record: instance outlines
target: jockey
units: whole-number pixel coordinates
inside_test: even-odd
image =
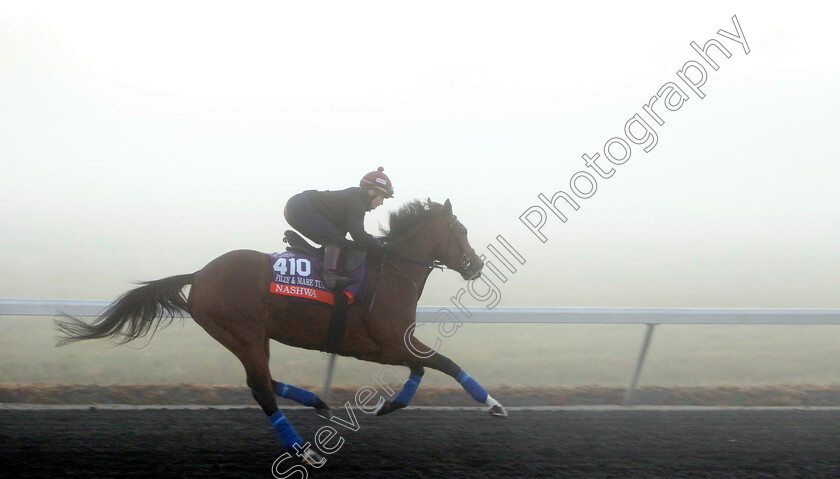
[[[393,198],[393,187],[389,178],[383,173],[384,167],[380,168],[367,174],[361,179],[359,186],[336,191],[324,191],[308,190],[291,197],[284,208],[284,217],[290,225],[312,241],[324,246],[324,258],[322,276],[329,289],[343,288],[354,281],[336,273],[341,246],[351,243],[345,238],[348,231],[354,241],[366,249],[377,249],[382,247],[382,240],[367,233],[364,228],[364,215],[382,204],[385,198]]]

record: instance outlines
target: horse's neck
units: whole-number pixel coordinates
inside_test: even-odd
[[[410,259],[414,261],[427,264],[431,264],[433,260],[433,246],[423,242],[421,238],[415,236],[415,237],[408,238],[404,241],[400,242],[392,248],[393,253],[401,257]]]
[[[406,307],[415,308],[432,268],[433,257],[431,248],[422,246],[422,243],[414,240],[399,243],[391,252],[385,253],[377,263],[376,268],[378,275],[375,282],[377,290],[387,286],[397,289],[397,301],[405,301]]]

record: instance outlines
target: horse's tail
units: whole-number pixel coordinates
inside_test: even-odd
[[[165,327],[171,324],[176,316],[181,317],[180,312],[188,312],[187,300],[182,291],[183,287],[193,282],[194,274],[185,274],[148,282],[144,282],[142,286],[126,293],[110,305],[102,315],[89,324],[79,318],[66,314],[62,315],[64,319],[56,321],[61,337],[58,342],[58,346],[81,340],[105,338],[117,338],[118,344],[123,344],[151,333],[153,335],[161,325]]]

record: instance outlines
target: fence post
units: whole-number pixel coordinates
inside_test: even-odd
[[[643,343],[633,376],[632,380],[625,393],[624,402],[625,405],[629,405],[631,401],[633,393],[638,383],[645,360],[656,324],[648,323],[645,337]]]
[[[330,395],[330,391],[333,374],[336,360],[336,354],[330,354],[328,362],[326,377],[324,387],[321,396],[322,401],[329,404]]]

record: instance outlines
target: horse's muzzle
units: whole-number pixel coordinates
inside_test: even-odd
[[[479,278],[481,275],[481,270],[483,269],[484,263],[480,258],[476,258],[476,262],[469,261],[465,264],[463,268],[458,270],[464,280],[473,280]]]

